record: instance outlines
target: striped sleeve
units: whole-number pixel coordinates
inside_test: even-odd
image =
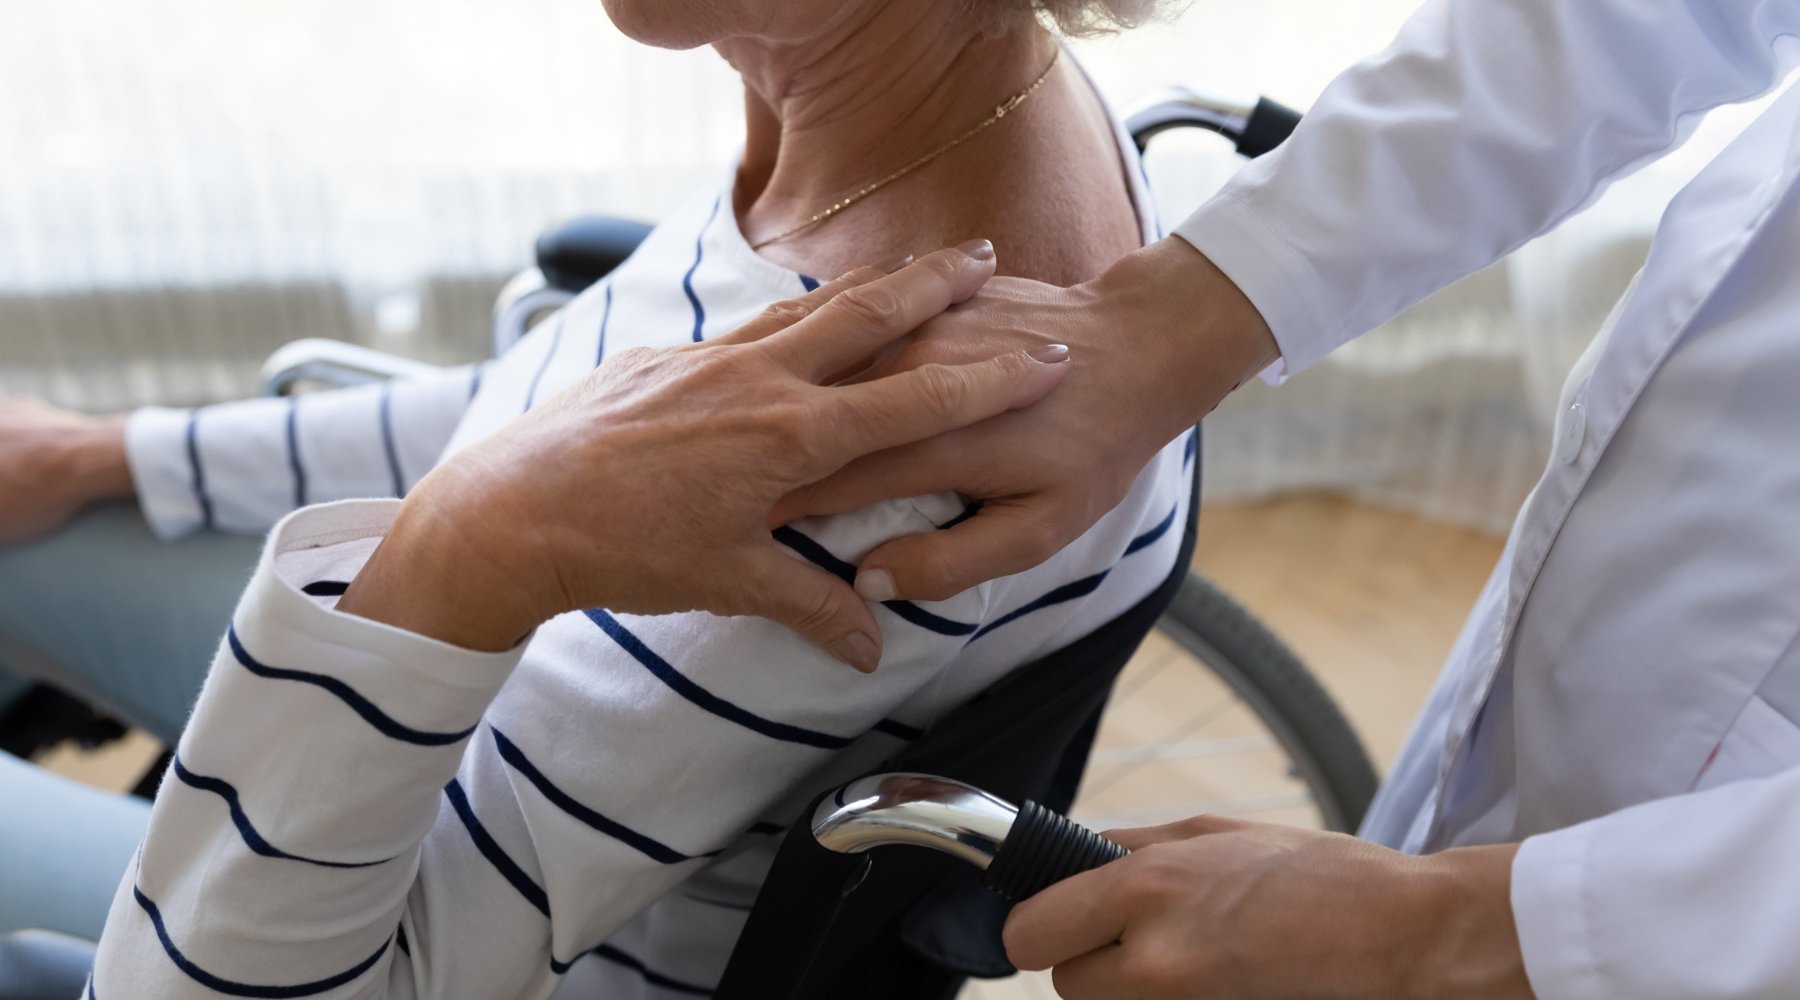
[[[543,998],[587,954],[678,996],[705,994],[718,970],[670,962],[664,950],[608,937],[769,817],[786,818],[820,781],[849,780],[1001,676],[1117,615],[1165,576],[1179,539],[1185,481],[1180,442],[1168,448],[1128,501],[1042,569],[926,605],[891,601],[877,611],[886,642],[880,671],[863,676],[768,620],[694,613],[649,617],[592,609],[552,618],[515,654],[475,654],[334,611],[330,605],[374,549],[401,504],[375,499],[308,507],[278,525],[222,647],[159,795],[139,858],[119,888],[100,947],[95,992],[193,1000],[230,996],[437,1000],[466,997]],[[870,547],[904,533],[940,528],[968,515],[959,499],[938,497],[888,502],[842,517],[803,520],[777,536],[796,559],[844,576]]]
[[[254,399],[187,410],[147,408],[134,413],[126,427],[127,454],[141,509],[157,535],[169,540],[199,529],[261,535],[285,514],[308,504],[355,498],[400,497],[435,465],[469,403],[476,371],[464,367],[428,377],[283,398]]]
[[[314,578],[353,576],[400,504],[393,501],[362,501],[311,508],[278,527],[237,611],[155,805],[148,833],[117,894],[100,945],[93,984],[98,994],[192,1000],[226,997],[442,997],[416,984],[402,927],[421,877],[421,843],[433,826],[470,734],[521,655],[470,652],[332,610],[305,590]]]

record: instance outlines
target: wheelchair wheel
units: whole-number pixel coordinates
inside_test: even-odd
[[[1256,618],[1203,577],[1191,572],[1158,626],[1120,676],[1102,723],[1072,815],[1094,828],[1152,825],[1206,812],[1350,832],[1358,826],[1376,789],[1377,776],[1365,748],[1334,700],[1298,658]]]

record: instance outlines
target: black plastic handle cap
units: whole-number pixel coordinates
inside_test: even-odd
[[[985,886],[1009,901],[1021,901],[1059,881],[1124,857],[1127,850],[1054,811],[1028,800],[1020,808],[1017,818],[986,871],[982,881]]]
[[[1251,113],[1236,144],[1237,152],[1252,159],[1261,156],[1275,149],[1297,128],[1302,118],[1302,113],[1263,96],[1258,101]]]

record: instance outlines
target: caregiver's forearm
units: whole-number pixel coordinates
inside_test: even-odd
[[[1199,247],[1245,290],[1271,324],[1288,371],[1298,370],[1439,288],[1494,261],[1579,209],[1609,181],[1677,144],[1692,113],[1753,96],[1775,84],[1787,64],[1775,56],[1773,40],[1800,29],[1800,4],[1771,0],[1433,0],[1407,23],[1391,47],[1335,79],[1280,151],[1247,165],[1226,189],[1175,230]]]
[[[1123,258],[1080,290],[1092,295],[1099,325],[1108,328],[1121,347],[1117,361],[1143,373],[1129,388],[1132,412],[1140,419],[1162,422],[1154,438],[1158,443],[1175,438],[1198,422],[1229,392],[1279,359],[1279,347],[1257,307],[1210,259],[1183,239],[1169,236]]]

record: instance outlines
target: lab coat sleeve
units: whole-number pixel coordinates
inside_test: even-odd
[[[1346,72],[1329,85],[1283,148],[1246,166],[1231,184],[1176,229],[1241,287],[1273,328],[1287,373],[1297,371],[1445,285],[1491,263],[1580,209],[1614,179],[1680,143],[1702,111],[1755,96],[1776,84],[1786,66],[1776,40],[1800,30],[1800,3],[1787,0],[1433,0],[1412,17],[1389,48]]]
[[[309,504],[350,498],[401,497],[437,463],[479,383],[479,367],[453,369],[421,378],[283,398],[255,399],[185,410],[152,407],[135,412],[126,425],[126,451],[140,507],[154,531],[166,540],[201,529],[260,535],[291,511]]]
[[[1539,1000],[1715,1000],[1791,1000],[1800,982],[1800,948],[1795,947],[1795,928],[1800,925],[1800,894],[1794,890],[1800,867],[1800,767],[1774,775],[1648,803],[1573,827],[1526,839],[1513,865],[1512,902],[1530,981]]]

